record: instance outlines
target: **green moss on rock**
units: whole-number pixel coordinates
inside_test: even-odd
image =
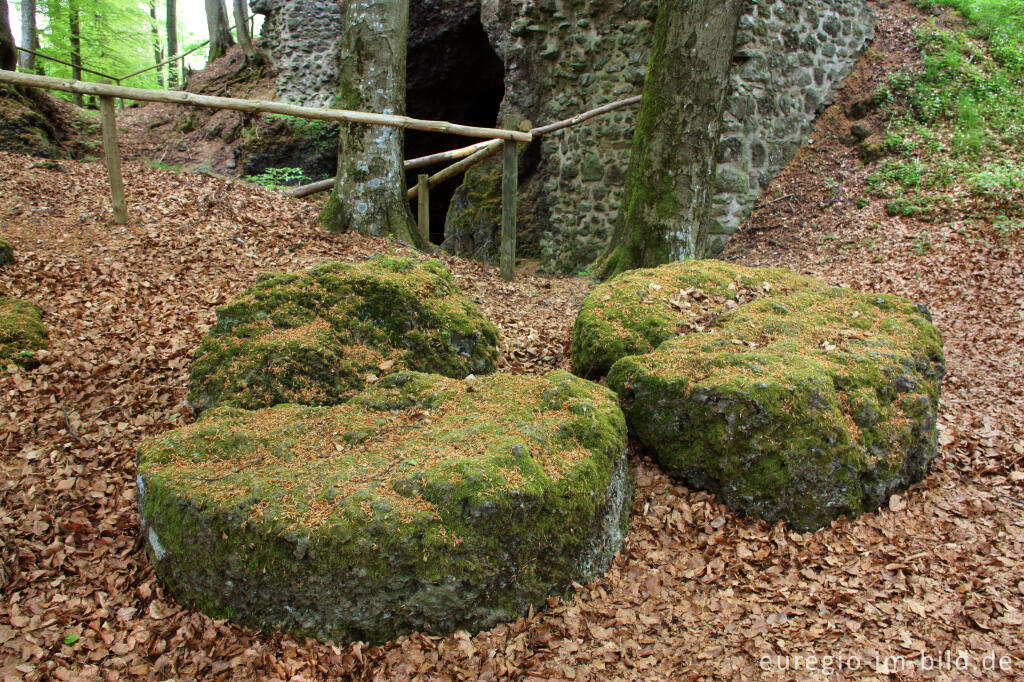
[[[461,184],[454,194],[446,219],[443,248],[450,253],[492,264],[497,263],[500,245],[502,167],[500,157],[485,161],[467,171]]]
[[[260,282],[217,311],[217,323],[198,348],[193,362],[189,400],[198,411],[220,404],[251,409],[282,403],[324,405],[341,403],[381,375],[408,369],[457,377],[494,371],[497,354],[497,330],[457,287],[449,271],[436,259],[419,264],[410,259],[376,258],[360,264],[329,263],[303,273],[278,275]]]
[[[11,298],[0,297],[0,367],[12,362],[32,370],[39,365],[33,352],[47,348],[47,332],[41,321],[41,309],[27,301]]]
[[[650,352],[667,339],[682,333],[702,330],[716,317],[747,301],[812,288],[825,288],[823,283],[781,268],[751,268],[713,260],[692,260],[672,263],[658,267],[628,271],[598,286],[585,300],[574,327],[571,351],[574,374],[589,378],[604,376],[615,362],[625,356]]]
[[[161,579],[178,600],[246,625],[332,639],[381,642],[412,631],[443,633],[460,628],[478,630],[518,617],[553,594],[567,594],[573,581],[587,582],[605,571],[626,533],[632,488],[626,460],[624,418],[611,391],[561,371],[541,377],[494,375],[463,381],[405,371],[386,378],[344,405],[325,407],[285,405],[254,411],[223,407],[208,411],[196,423],[145,441],[139,449],[138,498],[149,555]]]
[[[730,508],[770,522],[784,520],[800,530],[817,530],[843,514],[852,516],[877,508],[894,491],[922,479],[936,450],[936,415],[944,366],[941,337],[921,307],[903,299],[842,289],[810,289],[790,295],[751,302],[718,319],[706,333],[681,335],[663,343],[652,353],[619,359],[608,374],[608,384],[618,393],[630,428],[666,470],[693,486],[712,491]]]
[[[13,247],[6,241],[0,238],[0,267],[12,264],[15,262]]]

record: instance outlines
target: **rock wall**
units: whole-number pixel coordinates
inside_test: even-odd
[[[309,106],[329,106],[338,86],[339,76],[337,52],[341,42],[342,8],[337,0],[251,0],[252,12],[266,15],[260,38],[263,47],[270,50],[277,72],[278,100]]]
[[[859,56],[874,37],[875,16],[863,0],[755,0],[742,20],[732,75],[733,92],[725,119],[721,144],[709,255],[719,253],[728,238],[749,215],[758,196],[794,157],[818,113],[834,101],[837,88],[850,73]]]
[[[715,254],[749,214],[758,195],[796,153],[816,114],[834,99],[835,90],[874,35],[874,17],[864,0],[750,0],[742,22],[723,137],[708,254]],[[498,119],[538,125],[560,120],[594,107],[641,92],[647,64],[657,0],[480,0],[480,17],[493,49],[504,63],[504,98]],[[519,255],[540,259],[545,270],[572,272],[586,267],[603,250],[618,215],[633,134],[634,108],[614,112],[524,146],[520,160]],[[253,10],[267,14],[262,37],[277,61],[279,98],[317,105],[329,104],[337,78],[335,54],[340,18],[337,0],[255,0]],[[444,231],[447,249],[483,259],[497,252],[500,204],[480,205],[479,197],[500,193],[500,176],[493,164],[472,171],[465,190],[456,192]],[[451,23],[475,0],[414,0],[411,14],[410,37],[418,35],[416,5],[425,5],[424,21]],[[410,55],[410,70],[418,68]]]
[[[750,0],[741,27],[723,138],[708,254],[717,253],[750,212],[759,193],[793,157],[817,113],[834,99],[835,89],[848,74],[874,33],[874,17],[864,0]],[[482,0],[482,18],[493,45],[506,62],[504,114],[516,114],[536,124],[549,123],[642,91],[657,3],[653,0]],[[544,270],[573,272],[582,269],[601,253],[617,219],[633,134],[634,110],[626,109],[542,139],[521,160],[519,227],[519,256],[539,257]],[[468,210],[457,193],[445,234],[451,248],[473,243],[476,257],[493,257],[493,250],[482,252],[480,246],[494,247],[498,240],[480,236],[497,230],[499,215],[485,220],[479,211]],[[492,168],[477,171],[496,178]],[[479,195],[479,178],[470,180]]]

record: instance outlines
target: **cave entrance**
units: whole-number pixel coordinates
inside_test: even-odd
[[[411,0],[410,7],[407,70],[406,109],[410,117],[494,128],[504,91],[504,65],[491,46],[480,20],[480,4],[478,0]],[[408,130],[405,135],[405,158],[410,159],[466,146],[477,141],[463,136]],[[441,183],[430,191],[430,240],[439,245],[444,239],[444,224],[450,202],[462,179],[461,175]],[[437,173],[444,165],[406,173],[407,186],[416,185],[417,173]],[[413,215],[417,213],[417,201],[412,203]]]

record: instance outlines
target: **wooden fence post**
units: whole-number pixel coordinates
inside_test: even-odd
[[[517,146],[514,141],[505,141],[503,152],[502,201],[502,223],[500,253],[500,269],[502,278],[506,281],[512,281],[514,277],[516,241],[517,190],[518,178],[518,155]]]
[[[120,165],[120,155],[117,134],[115,107],[114,97],[102,95],[100,99],[104,153],[111,189],[113,212],[115,224],[125,224],[127,220],[127,212],[122,175]]]
[[[419,230],[425,245],[429,245],[430,241],[429,212],[429,174],[418,174],[418,205],[417,214]]]

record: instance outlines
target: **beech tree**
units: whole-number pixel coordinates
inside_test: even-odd
[[[230,32],[224,0],[205,0],[205,8],[210,39],[208,60],[211,62],[225,54],[230,47],[234,45],[234,40]]]
[[[729,87],[729,73],[735,48],[738,24],[745,4],[743,0],[661,0],[654,30],[653,47],[639,110],[620,216],[607,249],[596,263],[596,274],[604,280],[628,269],[653,266],[682,259],[703,257],[718,154],[718,146]]]
[[[38,50],[39,44],[36,25],[36,0],[21,0],[21,47],[33,50]],[[22,51],[19,62],[23,71],[30,72],[35,71],[36,65],[35,55]]]
[[[176,15],[176,0],[166,0],[166,30],[167,50],[168,58],[175,56],[178,51],[177,20]],[[179,82],[179,76],[180,62],[175,61],[168,64],[168,70],[167,85],[169,89],[173,89],[177,87]]]
[[[0,0],[0,69],[14,71],[17,64],[17,52],[9,21],[9,11],[7,0]]]
[[[149,0],[149,6],[150,16],[152,20],[151,26],[154,60],[154,64],[158,64],[163,61],[163,50],[157,20],[156,4],[154,0]],[[156,74],[159,87],[162,89],[164,85],[162,68],[156,68]]]
[[[68,10],[70,53],[70,61],[72,65],[72,79],[78,81],[82,80],[81,24],[77,0],[68,0]],[[76,92],[72,94],[72,99],[75,105],[79,106],[83,106],[83,98],[81,94]]]
[[[255,65],[270,62],[268,56],[264,51],[256,49],[253,44],[251,36],[249,32],[248,12],[247,11],[246,0],[233,0],[233,8],[235,25],[238,38],[238,42],[242,49],[247,62],[251,65]]]
[[[337,176],[333,190],[321,214],[321,222],[329,231],[342,232],[351,230],[374,236],[391,236],[415,246],[424,246],[405,197],[403,162],[403,129],[343,122],[340,127]],[[402,115],[405,109],[406,51],[409,1],[351,0],[344,6],[340,55],[340,80],[336,102],[340,108],[386,114]]]

